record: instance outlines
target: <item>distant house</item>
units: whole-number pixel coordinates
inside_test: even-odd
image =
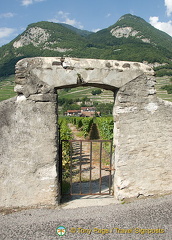
[[[81,107],[81,113],[83,117],[94,117],[96,114],[96,108],[94,107]]]
[[[66,110],[68,111],[64,114],[67,116],[76,116],[85,117],[89,117],[100,116],[100,112],[96,112],[96,108],[94,107],[81,107],[81,110]]]
[[[66,115],[67,116],[81,116],[82,115],[81,110],[67,110]]]
[[[81,112],[83,111],[86,112],[84,111],[95,112],[96,111],[96,107],[81,107]]]

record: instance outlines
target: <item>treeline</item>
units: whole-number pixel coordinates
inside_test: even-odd
[[[61,108],[62,106],[61,114],[64,115],[66,114],[64,113],[68,111],[66,110],[80,110],[81,107],[86,107],[86,105],[87,107],[86,102],[89,102],[90,100],[90,99],[86,97],[80,98],[73,98],[71,99],[60,97],[58,99],[58,104]]]
[[[156,76],[159,77],[168,76],[172,76],[172,67],[172,63],[168,63],[170,64],[164,64],[166,65],[159,66],[153,69],[156,71]],[[164,86],[161,87],[162,90],[166,90],[168,94],[172,94],[172,77],[170,79],[170,84],[168,84]]]
[[[95,101],[91,102],[89,98],[85,97],[83,98],[70,99],[64,98],[59,98],[58,101],[59,106],[63,107],[62,108],[61,112],[63,116],[64,115],[66,114],[64,113],[68,111],[66,110],[80,110],[82,106],[83,107],[87,107],[89,101],[89,107],[96,107],[96,111],[101,113],[101,117],[102,116],[112,115],[113,109],[113,107],[114,103],[100,103]]]
[[[154,68],[155,73],[156,71],[156,76],[159,77],[168,76],[172,76],[172,63],[168,63],[170,64],[167,64],[160,66]]]
[[[172,84],[168,85],[166,85],[161,87],[162,90],[166,90],[168,94],[172,94]]]

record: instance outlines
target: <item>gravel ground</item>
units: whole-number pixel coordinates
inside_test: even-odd
[[[105,206],[84,207],[72,209],[65,209],[62,207],[55,209],[36,209],[24,210],[5,215],[1,214],[0,217],[0,239],[11,240],[22,240],[26,239],[37,240],[47,240],[62,239],[69,240],[73,239],[94,240],[100,239],[105,240],[118,240],[122,239],[129,240],[143,240],[141,239],[150,240],[168,240],[172,239],[172,195],[157,198],[141,199],[129,203],[119,204],[112,204]],[[66,227],[66,234],[63,236],[59,236],[55,233],[58,226],[62,226]]]

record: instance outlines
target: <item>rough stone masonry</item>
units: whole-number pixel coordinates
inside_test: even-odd
[[[53,205],[57,204],[60,196],[59,192],[58,171],[58,137],[57,114],[57,89],[61,88],[83,86],[94,86],[110,90],[114,92],[114,138],[115,152],[113,156],[113,163],[116,169],[114,177],[114,198],[120,199],[133,197],[168,194],[172,192],[172,103],[160,99],[156,97],[154,73],[150,67],[142,63],[111,60],[81,59],[75,58],[46,58],[39,57],[20,60],[16,65],[16,83],[15,90],[18,96],[0,103],[0,112],[1,116],[0,127],[0,137],[1,141],[0,148],[0,207],[24,207],[38,205]]]

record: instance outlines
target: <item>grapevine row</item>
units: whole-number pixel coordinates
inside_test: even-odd
[[[68,122],[69,122],[76,126],[78,130],[79,130],[83,132],[83,136],[85,137],[88,136],[89,133],[93,122],[93,118],[91,117],[69,117],[67,118]]]
[[[92,125],[94,123],[96,123],[97,126],[99,131],[100,138],[104,140],[112,140],[113,138],[113,128],[114,124],[113,119],[112,117],[101,117],[97,118],[87,117],[65,117],[63,118],[62,118],[65,123],[64,124],[67,128],[67,123],[71,123],[76,126],[78,130],[82,131],[84,137],[88,136],[89,133]],[[66,128],[66,131],[62,130],[61,135],[61,139],[66,139],[64,140],[72,139],[70,138],[72,134],[69,128],[68,127],[68,131]],[[69,133],[69,137],[68,135]]]
[[[100,134],[101,139],[106,140],[113,140],[113,129],[114,125],[113,118],[111,117],[102,117],[100,118],[96,118],[96,122],[99,132],[99,136]]]
[[[62,142],[62,160],[63,158],[62,164],[62,168],[64,173],[63,176],[64,179],[69,176],[69,172],[70,156],[70,145],[68,141],[64,142],[66,141]],[[58,123],[60,130],[60,141],[63,140],[71,140],[72,138],[72,132],[68,126],[68,122],[66,118],[64,117],[60,117]]]

